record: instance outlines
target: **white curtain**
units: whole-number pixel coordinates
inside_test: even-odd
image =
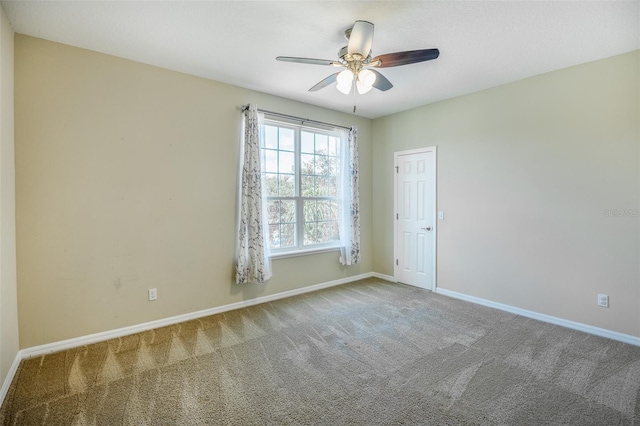
[[[269,255],[268,230],[266,208],[266,201],[263,197],[263,191],[264,183],[261,171],[260,150],[262,115],[258,113],[256,105],[250,104],[244,112],[244,134],[241,158],[242,172],[240,190],[240,196],[236,276],[236,283],[262,283],[267,281],[272,277],[271,264]]]
[[[359,192],[358,150],[357,133],[357,128],[351,127],[348,132],[347,138],[347,144],[343,143],[343,153],[342,158],[347,161],[342,161],[341,174],[341,195],[343,198],[341,216],[339,223],[340,227],[339,231],[341,240],[341,248],[340,263],[343,265],[350,265],[360,263],[360,225]]]

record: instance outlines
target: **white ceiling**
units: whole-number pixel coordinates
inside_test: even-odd
[[[357,20],[367,20],[375,24],[373,55],[426,48],[440,48],[440,57],[433,61],[380,70],[395,86],[386,93],[375,90],[357,97],[358,115],[374,118],[558,69],[640,49],[640,1],[279,1],[55,1],[2,1],[2,6],[16,32],[117,56],[345,112],[352,111],[353,95],[343,95],[332,86],[313,93],[307,89],[337,70],[331,67],[275,61],[276,56],[297,56],[335,60],[339,49],[347,44],[343,32]]]

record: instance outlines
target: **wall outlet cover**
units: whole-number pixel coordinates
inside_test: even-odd
[[[597,300],[598,306],[605,307],[609,307],[608,295],[604,294],[598,294],[598,302]]]

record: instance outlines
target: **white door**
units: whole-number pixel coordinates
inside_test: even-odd
[[[435,211],[436,195],[435,191],[436,167],[436,152],[435,147],[399,152],[394,154],[395,166],[395,220],[395,259],[394,274],[397,281],[407,284],[427,289],[434,290],[435,280]]]

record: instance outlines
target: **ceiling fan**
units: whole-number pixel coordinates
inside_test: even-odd
[[[348,45],[339,50],[337,61],[320,59],[278,56],[277,60],[281,61],[320,65],[328,65],[347,68],[345,70],[338,72],[327,77],[309,89],[309,91],[317,91],[333,83],[337,83],[337,89],[343,93],[349,94],[354,84],[359,94],[367,93],[373,87],[379,90],[384,91],[391,89],[394,85],[378,71],[368,67],[379,68],[392,67],[416,63],[436,59],[439,55],[439,50],[435,48],[398,52],[371,57],[371,48],[373,39],[374,25],[369,21],[357,20],[353,26],[345,31],[345,35],[348,41]]]

